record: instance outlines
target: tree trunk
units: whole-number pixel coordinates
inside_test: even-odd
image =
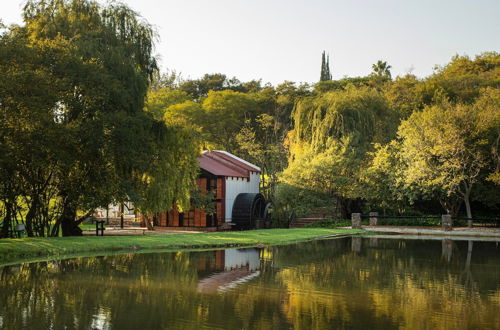
[[[32,202],[25,219],[26,231],[28,237],[34,237],[33,228],[33,219],[34,219],[36,215],[36,211],[38,207],[38,199],[39,198],[36,197],[32,198]]]
[[[446,212],[452,216],[452,218],[456,218],[458,216],[462,201],[461,199],[457,198],[448,198],[446,199],[439,199],[439,202]]]
[[[148,229],[149,230],[154,230],[154,227],[151,222],[149,218],[150,217],[146,215],[142,216],[144,217],[146,226]]]
[[[4,202],[5,207],[6,211],[6,214],[3,220],[2,229],[1,227],[0,236],[2,238],[8,238],[9,236],[9,229],[11,225],[12,219],[12,203],[8,202]]]
[[[472,222],[473,224],[472,217],[471,208],[470,204],[470,200],[468,195],[467,194],[465,198],[464,196],[464,199],[466,210],[468,221],[468,227],[471,228],[472,228]]]
[[[474,241],[470,240],[468,242],[468,248],[467,255],[466,264],[465,266],[466,270],[470,270],[471,258],[471,256],[473,248],[473,242]]]
[[[76,207],[74,207],[70,201],[65,201],[62,213],[60,217],[60,222],[63,236],[82,236],[83,233],[77,222],[75,221],[76,217]]]
[[[337,200],[337,202],[339,206],[340,211],[340,215],[342,219],[350,219],[351,217],[351,202],[353,202],[349,199],[338,197]]]
[[[123,201],[120,205],[120,228],[123,229],[124,227],[124,205]]]
[[[473,184],[470,184],[464,183],[465,188],[465,192],[463,194],[464,202],[466,207],[466,211],[468,220],[468,227],[471,228],[472,228],[473,221],[472,220],[472,215],[470,203],[470,196],[472,185]]]

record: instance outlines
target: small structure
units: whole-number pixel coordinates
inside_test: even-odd
[[[125,225],[129,225],[136,217],[134,207],[132,202],[126,202],[122,204],[120,203],[115,203],[109,204],[107,208],[99,208],[94,211],[93,217],[100,221],[105,220],[107,224],[117,226],[121,224],[122,214],[125,224]]]
[[[179,212],[175,206],[172,210],[157,215],[154,219],[154,226],[189,229],[199,229],[204,228],[213,230],[228,229],[233,226],[239,228],[255,228],[259,222],[266,218],[266,206],[264,197],[259,193],[260,179],[260,168],[228,152],[215,150],[217,151],[204,151],[198,159],[201,170],[196,182],[202,193],[212,191],[215,195],[215,214],[206,214],[202,209],[192,208],[186,212]]]

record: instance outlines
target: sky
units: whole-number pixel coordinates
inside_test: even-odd
[[[431,74],[435,65],[444,65],[456,54],[473,56],[486,51],[500,51],[500,0],[265,0],[122,0],[154,26],[159,36],[155,52],[159,56],[162,70],[174,70],[181,73],[184,78],[196,79],[207,73],[222,73],[243,81],[257,79],[274,84],[286,81],[313,83],[319,81],[322,51],[329,53],[331,70],[334,79],[366,75],[371,72],[371,65],[379,60],[387,61],[392,67],[392,76],[403,75],[410,72],[422,78]],[[4,24],[21,23],[21,10],[24,0],[0,0],[0,18]]]

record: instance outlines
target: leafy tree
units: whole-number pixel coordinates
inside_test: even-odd
[[[402,141],[401,156],[405,164],[404,177],[405,184],[428,194],[438,194],[441,198],[446,209],[450,212],[454,211],[449,205],[458,198],[462,199],[465,204],[467,217],[472,219],[471,200],[471,191],[487,176],[491,176],[495,171],[495,158],[491,152],[495,150],[500,128],[498,120],[500,113],[498,93],[486,93],[480,102],[473,105],[453,104],[447,101],[437,105],[427,107],[421,112],[414,112],[409,119],[402,123],[398,133]]]
[[[168,88],[163,88],[148,92],[147,99],[145,106],[145,111],[151,113],[155,119],[159,120],[163,119],[165,115],[165,111],[169,106],[182,103],[191,99],[191,97],[187,93],[180,90],[172,90]]]
[[[354,86],[359,88],[364,87],[371,87],[381,91],[382,89],[390,79],[383,77],[371,75],[370,76],[360,77],[348,77],[337,80],[321,81],[314,85],[314,93],[318,95],[324,93],[331,91],[340,90],[344,90],[350,86]]]
[[[300,84],[298,87],[294,82],[286,81],[275,87],[276,96],[276,103],[275,116],[280,124],[283,125],[283,129],[287,131],[292,127],[291,115],[294,107],[298,100],[303,97],[309,96],[311,95],[310,88],[309,84]]]
[[[179,89],[191,95],[193,99],[198,99],[207,97],[210,91],[219,91],[230,90],[242,92],[255,92],[261,89],[261,80],[256,80],[244,83],[240,82],[236,77],[229,78],[225,75],[220,73],[215,73],[213,74],[205,74],[202,78],[195,80],[188,80],[184,81],[179,84]]]
[[[368,88],[357,89],[353,86],[343,91],[329,92],[316,97],[304,98],[298,102],[293,115],[294,121],[294,130],[289,134],[290,144],[290,155],[289,166],[284,172],[282,178],[284,183],[301,188],[307,188],[330,195],[335,201],[342,217],[348,217],[353,208],[359,208],[359,199],[362,195],[364,182],[361,178],[362,169],[366,166],[368,154],[373,149],[372,142],[384,143],[390,140],[398,123],[397,118],[389,108],[383,96],[375,90]]]
[[[238,144],[238,153],[245,159],[257,164],[261,167],[261,184],[262,192],[265,196],[267,200],[273,200],[275,187],[278,180],[278,174],[286,167],[287,161],[287,154],[283,144],[284,132],[280,132],[275,117],[267,114],[262,114],[257,116],[254,124],[249,120],[246,121],[245,125],[236,136],[236,140]]]
[[[178,89],[179,86],[185,81],[182,76],[182,73],[178,72],[175,70],[167,70],[163,74],[158,71],[153,74],[153,79],[150,85],[150,90],[155,91],[166,88],[166,89],[171,90]]]
[[[391,77],[391,71],[390,73],[391,66],[386,63],[388,62],[379,60],[374,64],[372,66],[373,73],[372,74],[376,76],[388,78],[390,79]]]
[[[54,220],[60,210],[58,203],[50,203],[51,200],[57,197],[56,180],[57,169],[54,164],[65,160],[57,150],[66,140],[66,136],[54,119],[56,106],[64,93],[64,81],[54,73],[48,65],[54,56],[64,53],[63,49],[56,50],[52,47],[42,47],[38,44],[30,44],[25,29],[18,27],[10,27],[0,38],[0,98],[0,151],[0,196],[4,213],[2,236],[6,237],[10,226],[16,221],[25,220],[28,236],[45,235],[51,230],[47,223]]]
[[[409,74],[402,77],[397,77],[392,83],[387,85],[383,92],[387,99],[391,107],[398,111],[401,117],[402,118],[407,119],[413,111],[422,110],[425,105],[424,101],[425,87],[423,82],[418,80],[416,76]]]
[[[363,197],[376,209],[379,207],[383,209],[383,214],[387,210],[396,210],[397,213],[404,214],[405,207],[419,196],[411,195],[412,191],[407,189],[401,181],[403,167],[399,158],[400,144],[394,140],[389,143],[384,145],[376,144],[375,149],[371,154],[370,165],[366,168],[362,174],[363,181],[366,183],[363,193]]]
[[[476,56],[473,60],[466,56],[456,56],[446,65],[442,67],[436,66],[434,74],[425,81],[424,96],[425,94],[424,102],[430,106],[437,89],[452,102],[471,104],[475,102],[481,95],[481,89],[489,87],[494,88],[499,88],[500,86],[498,79],[500,75],[500,54],[493,52],[487,52]]]
[[[214,148],[221,148],[233,153],[237,148],[235,137],[244,124],[246,118],[254,118],[259,111],[258,103],[252,96],[244,93],[226,90],[224,91],[210,91],[207,97],[203,102],[202,106],[204,113],[202,130],[206,137],[208,145]]]
[[[1,63],[12,78],[19,80],[23,93],[16,92],[2,79],[0,87],[4,93],[0,102],[1,115],[10,119],[1,127],[5,134],[1,148],[10,152],[15,163],[1,158],[8,170],[1,175],[12,173],[16,187],[5,185],[5,191],[15,189],[17,195],[24,199],[22,206],[28,209],[21,214],[26,218],[28,234],[47,234],[47,228],[37,228],[38,219],[45,219],[44,225],[56,221],[49,234],[58,235],[60,227],[64,236],[81,234],[77,214],[90,214],[96,207],[106,205],[112,201],[132,200],[145,214],[162,209],[168,209],[176,199],[188,200],[189,183],[197,172],[195,146],[183,131],[154,119],[143,111],[146,92],[156,68],[156,60],[152,55],[153,33],[149,25],[138,18],[137,14],[125,6],[113,3],[104,8],[96,2],[84,0],[52,0],[48,1],[28,1],[24,9],[25,27],[11,27],[7,36],[2,36],[1,53],[14,54],[13,48],[19,46],[18,56],[3,58]],[[5,193],[5,200],[17,202],[11,195]],[[46,216],[53,209],[52,218]]]

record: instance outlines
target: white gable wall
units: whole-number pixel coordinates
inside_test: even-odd
[[[225,206],[225,222],[231,222],[232,212],[234,201],[237,195],[241,193],[259,193],[260,178],[260,174],[257,172],[250,172],[250,181],[245,178],[235,177],[226,177],[225,186],[226,193]]]

